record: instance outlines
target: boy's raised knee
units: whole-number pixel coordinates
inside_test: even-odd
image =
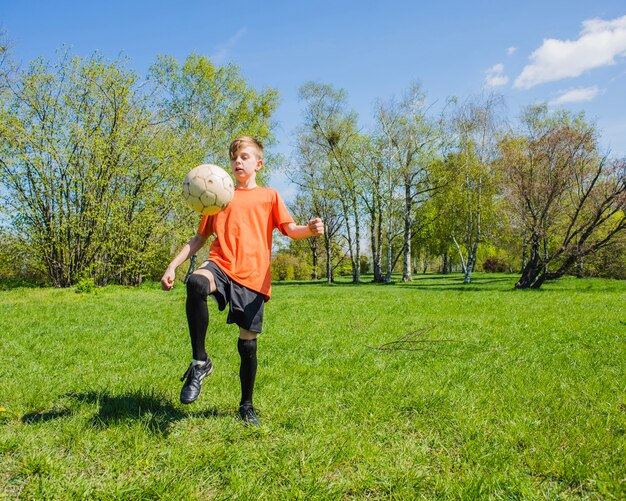
[[[192,294],[199,295],[205,298],[209,295],[210,291],[210,283],[209,279],[205,276],[199,273],[195,273],[188,277],[186,286],[188,294]]]

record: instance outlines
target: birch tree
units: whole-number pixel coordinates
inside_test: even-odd
[[[458,139],[458,154],[456,158],[460,173],[463,220],[463,242],[467,254],[464,259],[459,243],[454,239],[463,263],[464,275],[464,283],[471,283],[471,274],[475,269],[478,247],[485,237],[486,218],[493,214],[494,197],[497,193],[498,173],[496,166],[498,151],[497,146],[499,122],[498,108],[502,102],[499,96],[489,95],[469,100],[461,106],[454,121]]]
[[[288,178],[299,187],[299,194],[296,200],[298,208],[304,218],[308,213],[307,217],[318,216],[323,219],[325,229],[323,239],[318,237],[306,239],[311,251],[313,266],[316,271],[318,257],[323,255],[325,259],[325,273],[328,283],[332,283],[334,279],[333,271],[337,263],[333,261],[334,251],[338,238],[344,225],[344,220],[340,205],[337,187],[329,173],[330,165],[327,155],[303,132],[299,137],[297,154],[295,167],[288,169]],[[320,240],[323,244],[323,254],[319,248]]]
[[[334,89],[331,85],[308,82],[301,87],[299,92],[300,100],[305,103],[304,122],[303,127],[308,140],[314,142],[327,156],[330,168],[328,172],[330,178],[337,188],[338,199],[342,207],[346,239],[350,257],[353,283],[360,283],[361,208],[359,203],[362,185],[357,164],[360,160],[355,148],[358,135],[356,114],[346,110],[347,98],[345,91]]]
[[[373,281],[378,283],[383,282],[382,264],[383,242],[385,219],[388,202],[392,199],[389,187],[393,188],[396,182],[389,179],[389,163],[385,161],[385,140],[379,135],[373,134],[364,138],[362,150],[363,164],[362,174],[365,184],[362,193],[363,205],[368,219],[369,227],[370,244],[372,255]]]
[[[428,168],[436,153],[438,130],[433,121],[428,118],[425,95],[419,85],[412,85],[399,102],[391,101],[379,104],[377,112],[377,122],[388,143],[388,159],[396,166],[401,185],[403,201],[402,219],[403,235],[402,253],[403,259],[403,281],[411,281],[411,244],[414,219],[414,209],[432,189]]]

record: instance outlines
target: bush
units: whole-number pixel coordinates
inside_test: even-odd
[[[309,280],[312,278],[313,270],[311,265],[304,259],[300,258],[301,259],[296,259],[294,266],[294,280]]]
[[[273,259],[271,265],[272,279],[280,281],[291,280],[310,280],[312,276],[312,267],[307,261],[305,256],[301,255],[296,256],[284,251],[280,251]]]
[[[335,268],[334,273],[339,275],[340,276],[351,276],[352,274],[352,266],[349,257],[345,257]]]
[[[0,228],[0,280],[17,282],[22,281],[33,284],[37,283],[41,285],[45,282],[45,274],[40,263],[36,259],[32,252],[31,248],[26,241],[18,237],[2,228]]]
[[[287,253],[281,252],[276,255],[271,264],[272,279],[281,281],[288,280],[293,280],[295,276],[294,268],[297,261],[295,257]]]
[[[95,292],[96,288],[93,278],[88,278],[83,278],[79,280],[75,287],[76,293],[82,293],[87,294]]]
[[[483,270],[486,272],[494,273],[498,272],[499,273],[508,271],[508,263],[497,257],[493,256],[486,259],[483,264]]]
[[[583,274],[586,276],[621,279],[626,279],[626,234],[623,233],[616,238],[610,244],[594,254],[585,257],[583,261],[584,265]]]

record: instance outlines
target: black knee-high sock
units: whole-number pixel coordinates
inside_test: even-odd
[[[257,369],[257,339],[246,340],[238,338],[238,349],[241,359],[240,371],[241,391],[242,395],[240,405],[252,407],[252,397]]]
[[[187,290],[186,311],[191,341],[192,350],[194,359],[199,360],[207,360],[208,355],[205,350],[205,339],[208,326],[208,316],[207,297],[210,290],[210,285],[209,281],[205,276],[198,274],[192,274],[187,281]]]

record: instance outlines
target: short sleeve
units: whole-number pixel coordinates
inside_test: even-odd
[[[213,216],[204,215],[201,220],[200,224],[198,228],[197,233],[202,235],[206,238],[208,238],[214,233],[213,220]]]
[[[273,227],[279,229],[283,235],[287,235],[283,227],[283,225],[295,222],[293,218],[289,212],[278,192],[274,191],[274,199],[272,209],[272,213]]]

